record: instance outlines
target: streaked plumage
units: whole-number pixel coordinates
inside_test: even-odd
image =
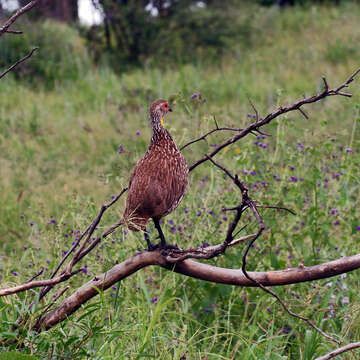
[[[126,208],[123,217],[123,221],[131,230],[135,231],[144,230],[147,222],[151,217],[156,225],[160,219],[173,211],[180,203],[185,193],[188,182],[188,167],[184,158],[170,134],[162,125],[162,119],[168,111],[172,111],[167,102],[163,100],[158,100],[153,102],[150,108],[150,121],[152,128],[152,135],[150,144],[144,156],[139,160],[131,174],[126,202]]]

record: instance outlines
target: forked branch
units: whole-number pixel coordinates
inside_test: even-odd
[[[261,119],[257,111],[256,121],[232,137],[226,140],[215,148],[213,151],[205,155],[200,159],[195,162],[189,167],[189,171],[191,171],[201,164],[212,158],[223,149],[248,135],[249,133],[258,132],[261,127],[268,124],[279,116],[292,111],[298,110],[304,112],[301,108],[304,105],[317,102],[327,97],[336,95],[348,97],[353,96],[349,93],[347,93],[340,91],[349,86],[349,85],[360,72],[360,67],[344,82],[336,88],[330,90],[326,80],[323,76],[324,86],[324,90],[316,95],[302,99],[289,106],[281,106],[277,109],[266,116],[265,118]],[[254,105],[251,103],[254,108]]]
[[[17,31],[9,30],[9,28],[17,19],[19,17],[25,13],[26,12],[30,10],[36,5],[38,4],[40,0],[32,0],[26,5],[17,10],[5,23],[0,29],[0,36],[2,36],[5,32],[12,33],[20,33]]]

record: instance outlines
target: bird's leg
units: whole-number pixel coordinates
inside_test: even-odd
[[[155,218],[153,218],[154,223],[157,230],[159,234],[160,240],[160,248],[165,249],[176,249],[179,248],[175,245],[168,244],[165,239],[165,237],[161,228],[159,221],[159,219]]]
[[[147,243],[148,247],[148,251],[152,251],[156,249],[156,246],[155,246],[151,243],[149,235],[145,227],[144,232],[144,237]]]

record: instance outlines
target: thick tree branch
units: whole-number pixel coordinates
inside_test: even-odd
[[[241,286],[258,286],[254,282],[246,277],[241,269],[230,269],[218,267],[190,260],[182,261],[176,264],[166,261],[160,250],[150,252],[146,251],[138,253],[121,263],[116,265],[111,269],[105,273],[96,277],[78,289],[70,296],[57,308],[40,318],[35,327],[37,331],[45,330],[49,329],[64,320],[79,308],[79,307],[98,294],[98,289],[105,290],[141,269],[151,265],[157,265],[171,271],[202,280],[218,283]],[[311,281],[327,278],[354,270],[360,268],[360,254],[342,258],[326,263],[309,267],[300,267],[277,271],[257,272],[248,272],[250,277],[265,286],[276,286],[293,284],[302,282]]]

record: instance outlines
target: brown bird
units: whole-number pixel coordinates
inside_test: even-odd
[[[163,233],[159,223],[159,220],[173,211],[180,203],[185,193],[188,182],[188,168],[185,159],[176,145],[171,135],[164,127],[164,118],[167,113],[172,110],[168,103],[163,100],[157,100],[150,105],[150,122],[152,129],[152,135],[150,143],[147,150],[144,155],[137,163],[131,174],[126,202],[126,208],[122,220],[123,223],[127,225],[130,230],[136,231],[145,230],[145,238],[149,250],[155,250],[157,247],[164,248],[174,247],[167,244]],[[151,243],[145,228],[149,218],[153,219],[156,229],[158,230],[161,242],[159,246],[155,246]]]

